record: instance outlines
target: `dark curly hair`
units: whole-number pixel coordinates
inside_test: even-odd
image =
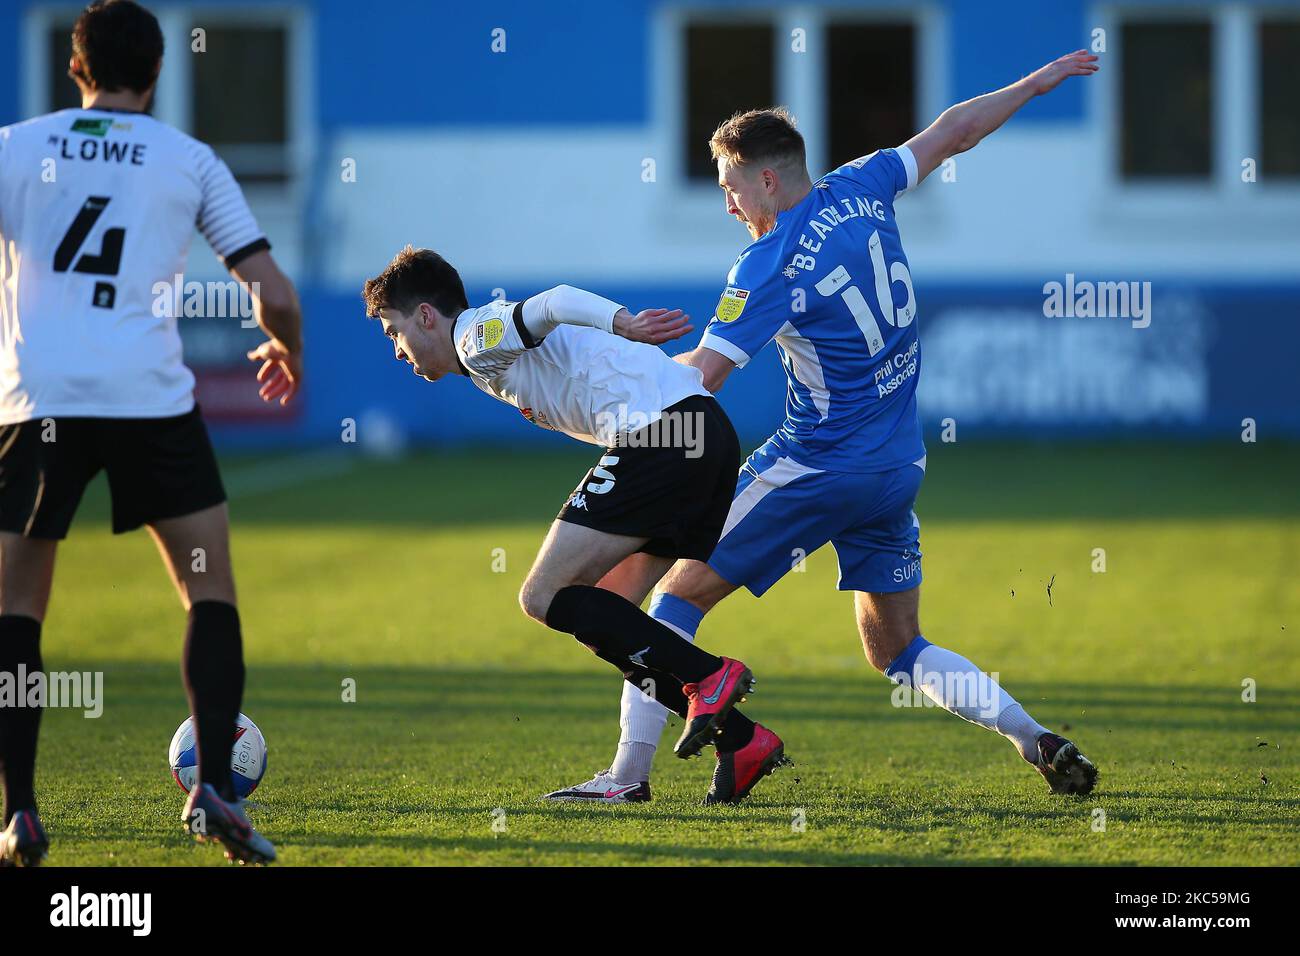
[[[368,316],[377,317],[383,308],[392,308],[406,314],[422,302],[431,303],[442,315],[454,318],[469,307],[462,281],[456,269],[434,251],[427,249],[416,249],[408,244],[393,259],[380,275],[366,281],[362,293]]]
[[[78,17],[72,30],[72,50],[79,67],[69,74],[96,91],[117,92],[126,89],[139,93],[147,91],[156,80],[164,50],[164,40],[158,21],[151,12],[131,0],[95,0]]]

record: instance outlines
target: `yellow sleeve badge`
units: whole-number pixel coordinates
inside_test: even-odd
[[[742,314],[750,294],[748,290],[728,286],[724,291],[715,310],[716,319],[727,324],[734,321]]]
[[[504,324],[502,320],[494,318],[476,323],[474,331],[475,339],[475,351],[480,352],[491,349],[501,341],[504,335]]]

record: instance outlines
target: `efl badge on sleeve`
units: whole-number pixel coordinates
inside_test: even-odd
[[[719,321],[726,323],[734,322],[743,313],[750,291],[728,286],[724,291],[716,308],[716,316]]]
[[[475,327],[475,352],[482,352],[493,348],[502,340],[504,333],[504,325],[502,319],[489,319],[477,323]]]

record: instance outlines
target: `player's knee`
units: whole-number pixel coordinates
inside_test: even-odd
[[[548,586],[543,582],[530,578],[525,581],[520,590],[519,595],[520,607],[527,616],[540,623],[545,624],[548,610],[555,593],[554,589]]]
[[[733,590],[734,586],[723,579],[704,562],[691,560],[678,562],[663,579],[660,589],[690,603],[703,612],[707,613]]]

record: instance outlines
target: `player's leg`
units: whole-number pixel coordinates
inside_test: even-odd
[[[11,679],[44,671],[40,645],[43,622],[49,600],[58,541],[67,534],[85,487],[99,468],[90,442],[82,419],[45,419],[0,427],[0,671]],[[4,781],[4,826],[0,838],[0,864],[39,865],[48,846],[35,801],[35,765],[42,709],[23,700],[23,706],[0,706],[0,766]]]
[[[720,540],[709,551],[707,560],[679,560],[664,577],[649,608],[651,616],[692,642],[705,614],[742,585],[759,597],[797,563],[799,558],[816,550],[828,540],[841,518],[824,504],[828,501],[818,485],[820,473],[768,452],[765,447],[758,450],[741,469],[719,530]],[[719,760],[710,802],[728,794],[738,800],[753,786],[745,767],[760,768],[778,759],[781,741],[769,731],[755,743],[754,723],[733,712],[725,724],[716,748]],[[621,703],[621,734],[616,759],[628,753],[637,759],[623,773],[647,780],[668,713],[625,685]],[[740,753],[739,787],[723,787]],[[756,752],[750,761],[744,752],[748,747]]]
[[[44,670],[40,645],[41,629],[50,593],[57,541],[29,538],[9,531],[0,532],[0,672],[22,690],[31,676]],[[21,706],[0,706],[0,769],[3,773],[4,813],[0,836],[0,866],[9,862],[40,863],[48,844],[37,814],[34,782],[36,757],[42,708],[23,701]]]
[[[647,538],[613,534],[559,519],[555,520],[520,591],[520,604],[527,615],[555,630],[571,634],[605,660],[622,670],[628,662],[670,674],[680,684],[697,682],[723,667],[722,660],[701,650],[649,617],[627,598],[595,585],[613,568],[648,542]]]
[[[245,682],[241,624],[237,606],[229,543],[228,509],[224,502],[187,515],[154,521],[148,525],[188,616],[181,669],[195,726],[199,778],[183,809],[183,819],[199,839],[215,839],[224,844],[229,858],[252,862],[268,862],[275,859],[274,847],[249,824],[235,790],[230,763],[231,746],[236,734]]]
[[[555,522],[521,594],[521,604],[532,617],[573,635],[623,671],[628,663],[666,673],[682,684],[689,703],[685,729],[675,749],[679,757],[692,756],[721,732],[728,713],[752,685],[752,674],[741,662],[709,655],[644,613],[636,605],[613,592],[591,586],[628,555],[641,551],[663,558],[706,556],[717,539],[735,483],[735,463],[739,454],[735,433],[718,404],[709,396],[692,396],[666,410],[658,421],[609,448],[577,488]],[[679,440],[687,432],[700,439],[689,445]]]
[[[609,803],[648,802],[651,798],[648,776],[639,770],[642,758],[641,747],[649,750],[649,758],[653,757],[655,746],[621,740],[613,762],[588,780],[544,794],[546,799],[559,802],[592,802]],[[687,705],[685,695],[672,679],[645,669],[638,669],[629,661],[623,673],[623,685],[622,729],[626,737],[626,700],[631,697],[644,702],[643,707],[655,715],[662,714],[665,722],[669,711],[685,716]],[[640,607],[670,563],[668,559],[644,553],[637,553],[627,557],[602,577],[597,585],[621,596]]]
[[[925,640],[919,622],[921,563],[918,522],[912,508],[922,475],[920,468],[910,465],[891,474],[869,477],[881,483],[874,497],[880,504],[877,512],[835,539],[841,570],[840,589],[855,591],[855,612],[864,650],[871,665],[895,682],[908,685],[955,715],[1006,736],[1028,762],[1042,771],[1057,792],[1088,792],[1096,778],[1095,768],[1068,742],[1039,725],[1001,685],[963,656]]]
[[[653,760],[670,713],[683,713],[659,696],[649,695],[633,682],[624,682],[620,705],[620,737],[610,771],[612,778],[620,783],[649,781]],[[664,578],[649,607],[649,615],[688,641],[694,642],[697,630],[705,613],[736,588],[711,570],[706,563],[696,560],[682,560],[675,563]],[[718,745],[735,749],[735,739],[744,736],[739,745],[743,747],[747,725],[753,725],[734,710],[724,725],[724,734]]]
[[[183,651],[182,672],[196,728],[199,780],[212,785],[223,798],[231,802],[236,798],[230,767],[229,755],[241,706],[245,680],[241,629],[230,557],[227,506],[223,503],[188,515],[156,521],[148,525],[188,617]]]
[[[760,596],[796,564],[791,555],[811,553],[827,541],[830,533],[814,509],[807,506],[818,498],[810,484],[818,473],[785,459],[768,455],[760,448],[741,469],[716,542],[706,560],[681,559],[665,575],[650,606],[650,615],[689,641],[693,641],[705,614],[740,586],[747,586],[756,596]],[[621,745],[627,740],[657,746],[667,716],[624,688]],[[731,750],[747,743],[749,727],[723,727]],[[647,774],[652,754],[642,760]]]
[[[633,800],[649,800],[649,772],[658,741],[670,712],[685,716],[687,705],[685,694],[670,681],[664,682],[649,674],[628,676],[625,671],[620,704],[620,738],[614,758],[603,775],[620,794],[635,794]],[[599,586],[619,594],[640,607],[671,564],[671,559],[640,553],[626,559],[599,582]],[[555,800],[562,792],[558,791],[547,796]],[[630,786],[636,787],[631,792],[624,790]],[[655,617],[653,604],[649,613]]]
[[[622,596],[639,607],[673,562],[670,558],[639,552],[626,558],[599,581],[597,586]],[[665,715],[670,712],[685,716],[689,704],[680,686],[668,674],[645,667],[641,667],[629,661],[623,671],[625,696],[631,694]],[[614,773],[614,780],[627,780],[631,777]],[[612,770],[619,770],[619,759],[615,759]]]
[[[856,593],[855,604],[860,632],[869,662],[896,683],[906,684],[957,716],[1003,735],[1015,745],[1022,757],[1042,773],[1054,792],[1086,794],[1094,788],[1098,772],[1073,743],[1043,728],[996,680],[966,658],[946,648],[930,643],[921,634],[918,616],[919,586],[906,591],[895,593]]]
[[[120,533],[146,525],[154,539],[188,617],[182,653],[182,675],[195,726],[199,778],[183,808],[182,819],[200,840],[219,839],[232,859],[264,863],[276,859],[272,845],[249,825],[234,788],[229,760],[245,683],[241,622],[237,608],[229,539],[229,521],[225,494],[215,456],[198,408],[183,415],[160,419],[125,419],[105,422],[101,428],[112,501],[114,531]]]

